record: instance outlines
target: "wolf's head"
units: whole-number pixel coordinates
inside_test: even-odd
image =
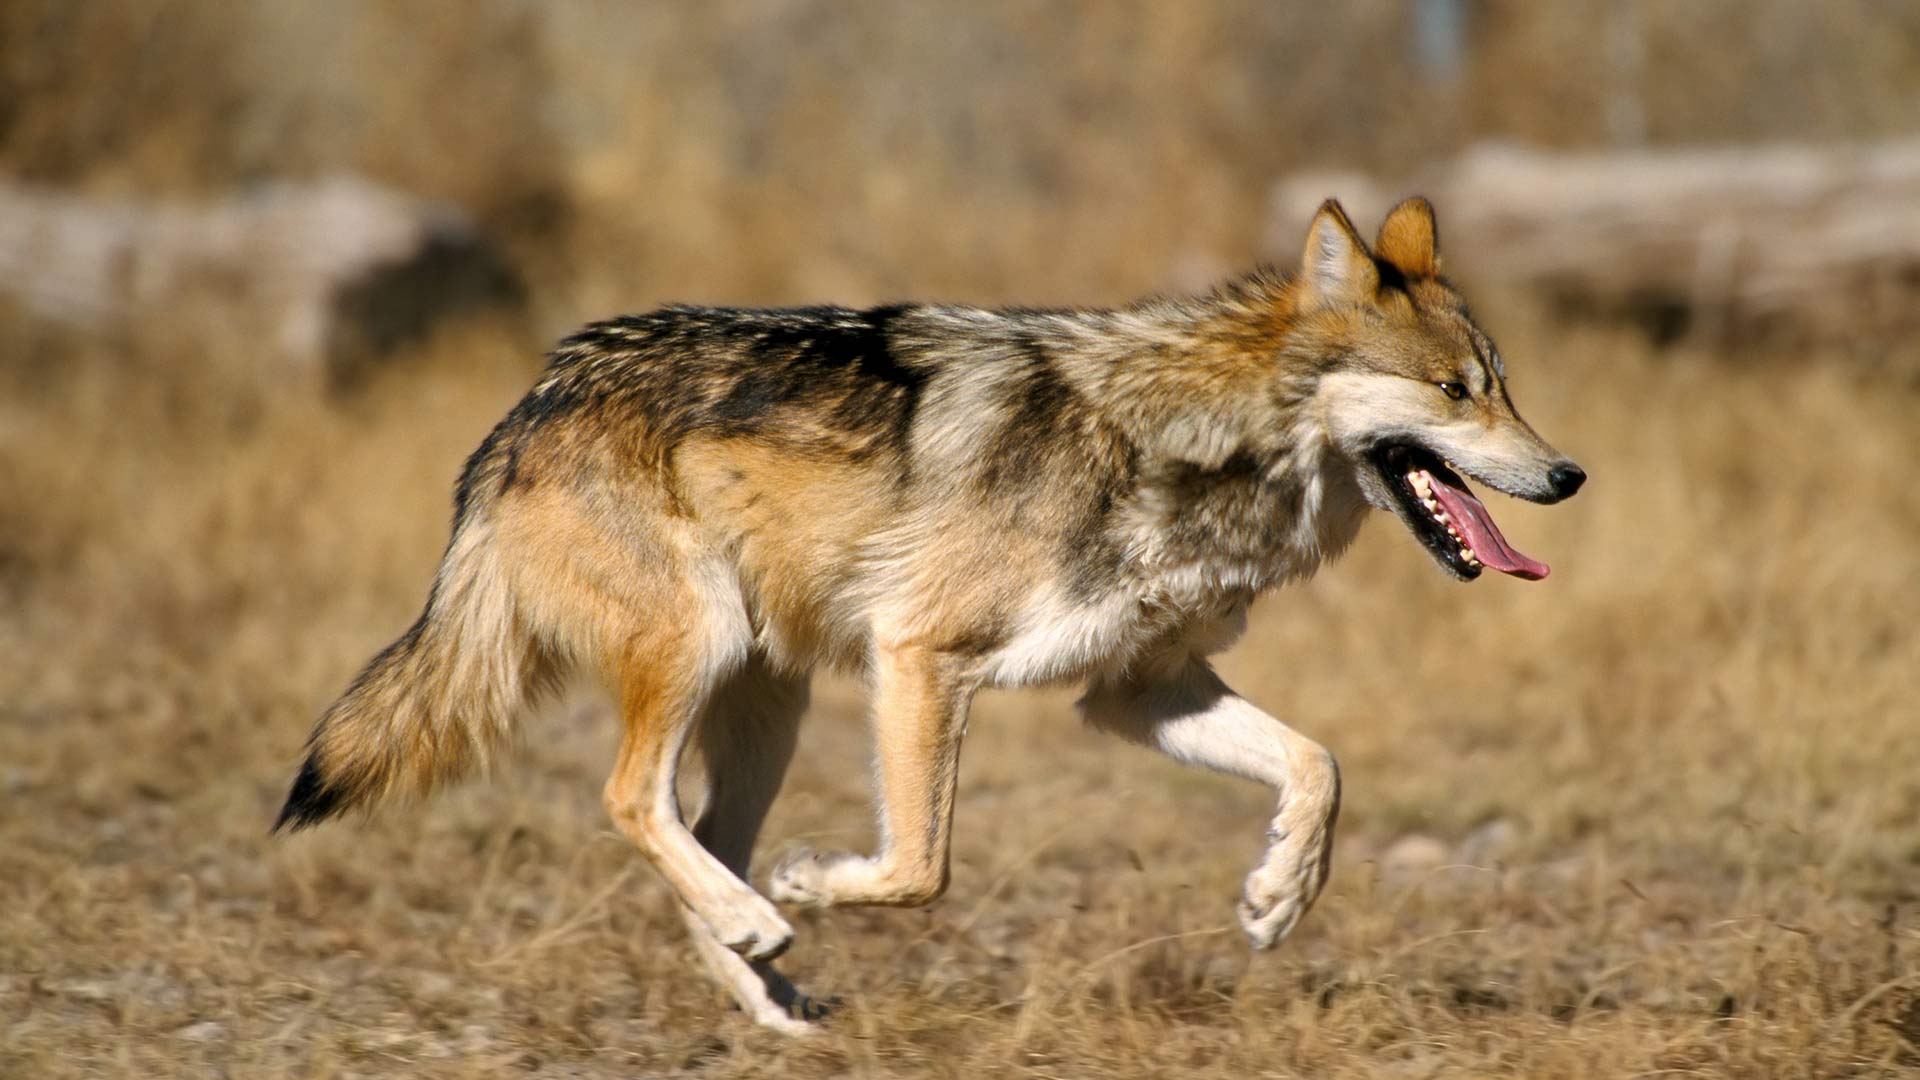
[[[1325,202],[1311,224],[1298,283],[1297,321],[1293,341],[1318,371],[1312,402],[1331,444],[1352,464],[1366,501],[1399,517],[1442,567],[1463,581],[1478,578],[1484,566],[1533,580],[1546,576],[1548,567],[1511,547],[1462,475],[1519,498],[1547,504],[1572,496],[1586,479],[1578,465],[1543,440],[1518,414],[1507,391],[1504,362],[1489,336],[1476,325],[1459,293],[1440,275],[1433,210],[1426,200],[1413,197],[1390,212],[1370,250],[1336,201]]]

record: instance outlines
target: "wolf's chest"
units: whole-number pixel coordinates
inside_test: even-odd
[[[1218,651],[1239,635],[1253,592],[1234,590],[1179,600],[1156,590],[1122,589],[1094,598],[1069,598],[1045,589],[1037,591],[1015,624],[1017,629],[1004,643],[985,657],[982,674],[987,683],[1005,688],[1076,680],[1098,672],[1125,668],[1144,655],[1182,645],[1202,654]]]

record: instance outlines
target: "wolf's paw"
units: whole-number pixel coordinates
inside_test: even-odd
[[[818,906],[879,906],[916,907],[928,905],[944,893],[948,878],[944,866],[900,868],[883,857],[870,857],[844,852],[815,853],[801,848],[787,856],[772,873],[768,893],[781,902]]]
[[[1249,876],[1237,908],[1238,919],[1255,949],[1270,949],[1291,932],[1318,896],[1323,882],[1316,856],[1294,873],[1272,873],[1264,866]]]
[[[801,998],[792,1008],[781,1008],[771,1004],[751,1010],[749,1014],[754,1023],[792,1038],[808,1038],[818,1034],[822,1028],[815,1021],[824,1018],[828,1008],[808,998]]]
[[[771,960],[783,953],[792,942],[794,931],[767,900],[756,895],[750,901],[711,916],[701,914],[718,941],[734,952],[751,960]]]
[[[821,1030],[817,1022],[825,1019],[840,1003],[837,999],[812,997],[798,991],[790,982],[766,965],[759,965],[766,979],[766,996],[752,1011],[752,1017],[756,1023],[790,1036],[807,1037]]]
[[[1236,908],[1238,918],[1253,947],[1259,950],[1271,949],[1291,931],[1304,913],[1305,907],[1298,896],[1281,897],[1258,901],[1243,895]]]
[[[798,848],[784,857],[771,875],[768,892],[778,902],[812,906],[824,906],[834,902],[834,894],[829,885],[829,879],[834,868],[860,857],[842,852],[815,852],[806,848]]]

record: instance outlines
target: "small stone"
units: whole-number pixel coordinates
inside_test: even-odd
[[[1449,863],[1452,851],[1446,845],[1431,836],[1413,834],[1401,838],[1389,846],[1380,857],[1381,869],[1390,876],[1403,878],[1428,872]]]
[[[1520,837],[1520,828],[1508,818],[1495,818],[1474,829],[1466,838],[1462,845],[1460,857],[1463,862],[1474,865],[1486,865],[1497,861],[1514,847]]]
[[[48,988],[74,999],[93,1002],[112,1001],[115,996],[115,989],[113,985],[103,980],[67,980],[51,984]]]

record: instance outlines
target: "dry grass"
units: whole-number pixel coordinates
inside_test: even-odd
[[[1389,521],[1313,584],[1272,596],[1225,665],[1243,691],[1336,750],[1347,786],[1333,885],[1278,953],[1250,957],[1231,925],[1231,899],[1260,845],[1269,796],[1244,784],[1190,772],[1078,729],[1064,693],[994,696],[981,706],[963,767],[953,891],[930,911],[801,913],[789,970],[845,1007],[821,1039],[795,1045],[746,1027],[698,970],[663,886],[608,826],[599,804],[615,723],[590,693],[532,725],[519,766],[422,807],[287,840],[264,835],[313,716],[414,612],[441,547],[456,465],[532,378],[532,357],[482,329],[432,342],[351,401],[320,404],[262,390],[252,351],[189,310],[124,342],[75,341],[0,310],[0,1076],[745,1075],[1880,1076],[1920,1067],[1920,638],[1910,628],[1920,601],[1920,391],[1888,366],[1673,352],[1476,295],[1513,364],[1527,414],[1594,473],[1586,493],[1553,510],[1501,502],[1509,533],[1556,566],[1549,582],[1451,585]],[[1605,141],[1607,13],[1639,9],[1648,32],[1644,97],[1654,142],[1906,131],[1920,68],[1912,11],[1872,1],[1717,0],[1685,5],[1487,3],[1462,86],[1449,98],[1407,66],[1403,4],[873,5],[900,17],[833,17],[827,5],[411,4],[120,5],[18,0],[0,7],[0,172],[91,191],[218,193],[248,179],[350,169],[468,205],[524,259],[548,330],[656,300],[1114,299],[1252,254],[1268,183],[1289,166],[1401,164],[1501,134],[1585,145]],[[870,844],[859,694],[825,687],[767,843]]]
[[[1307,587],[1272,596],[1227,666],[1247,693],[1335,748],[1348,780],[1334,885],[1280,952],[1250,958],[1231,924],[1230,901],[1258,846],[1267,797],[1246,785],[1189,772],[1077,729],[1064,694],[995,696],[981,708],[964,766],[954,891],[929,912],[801,914],[790,966],[804,984],[846,1000],[825,1038],[794,1046],[748,1028],[699,975],[662,886],[608,826],[597,803],[615,725],[590,695],[532,726],[524,761],[499,783],[288,842],[263,833],[310,719],[359,662],[409,619],[443,539],[447,484],[460,457],[525,384],[528,364],[480,338],[436,342],[425,361],[343,407],[219,394],[217,381],[167,380],[86,348],[55,358],[10,332],[0,469],[0,701],[0,1075],[478,1075],[1248,1075],[1884,1075],[1920,1063],[1915,817],[1920,811],[1920,646],[1910,628],[1920,574],[1920,494],[1904,471],[1920,452],[1914,392],[1841,365],[1753,366],[1540,323],[1520,309],[1495,314],[1530,414],[1595,473],[1588,492],[1560,509],[1505,505],[1510,531],[1557,566],[1548,583],[1447,583],[1390,522],[1373,522],[1353,556]],[[851,688],[828,687],[768,842],[868,843],[862,722]]]

